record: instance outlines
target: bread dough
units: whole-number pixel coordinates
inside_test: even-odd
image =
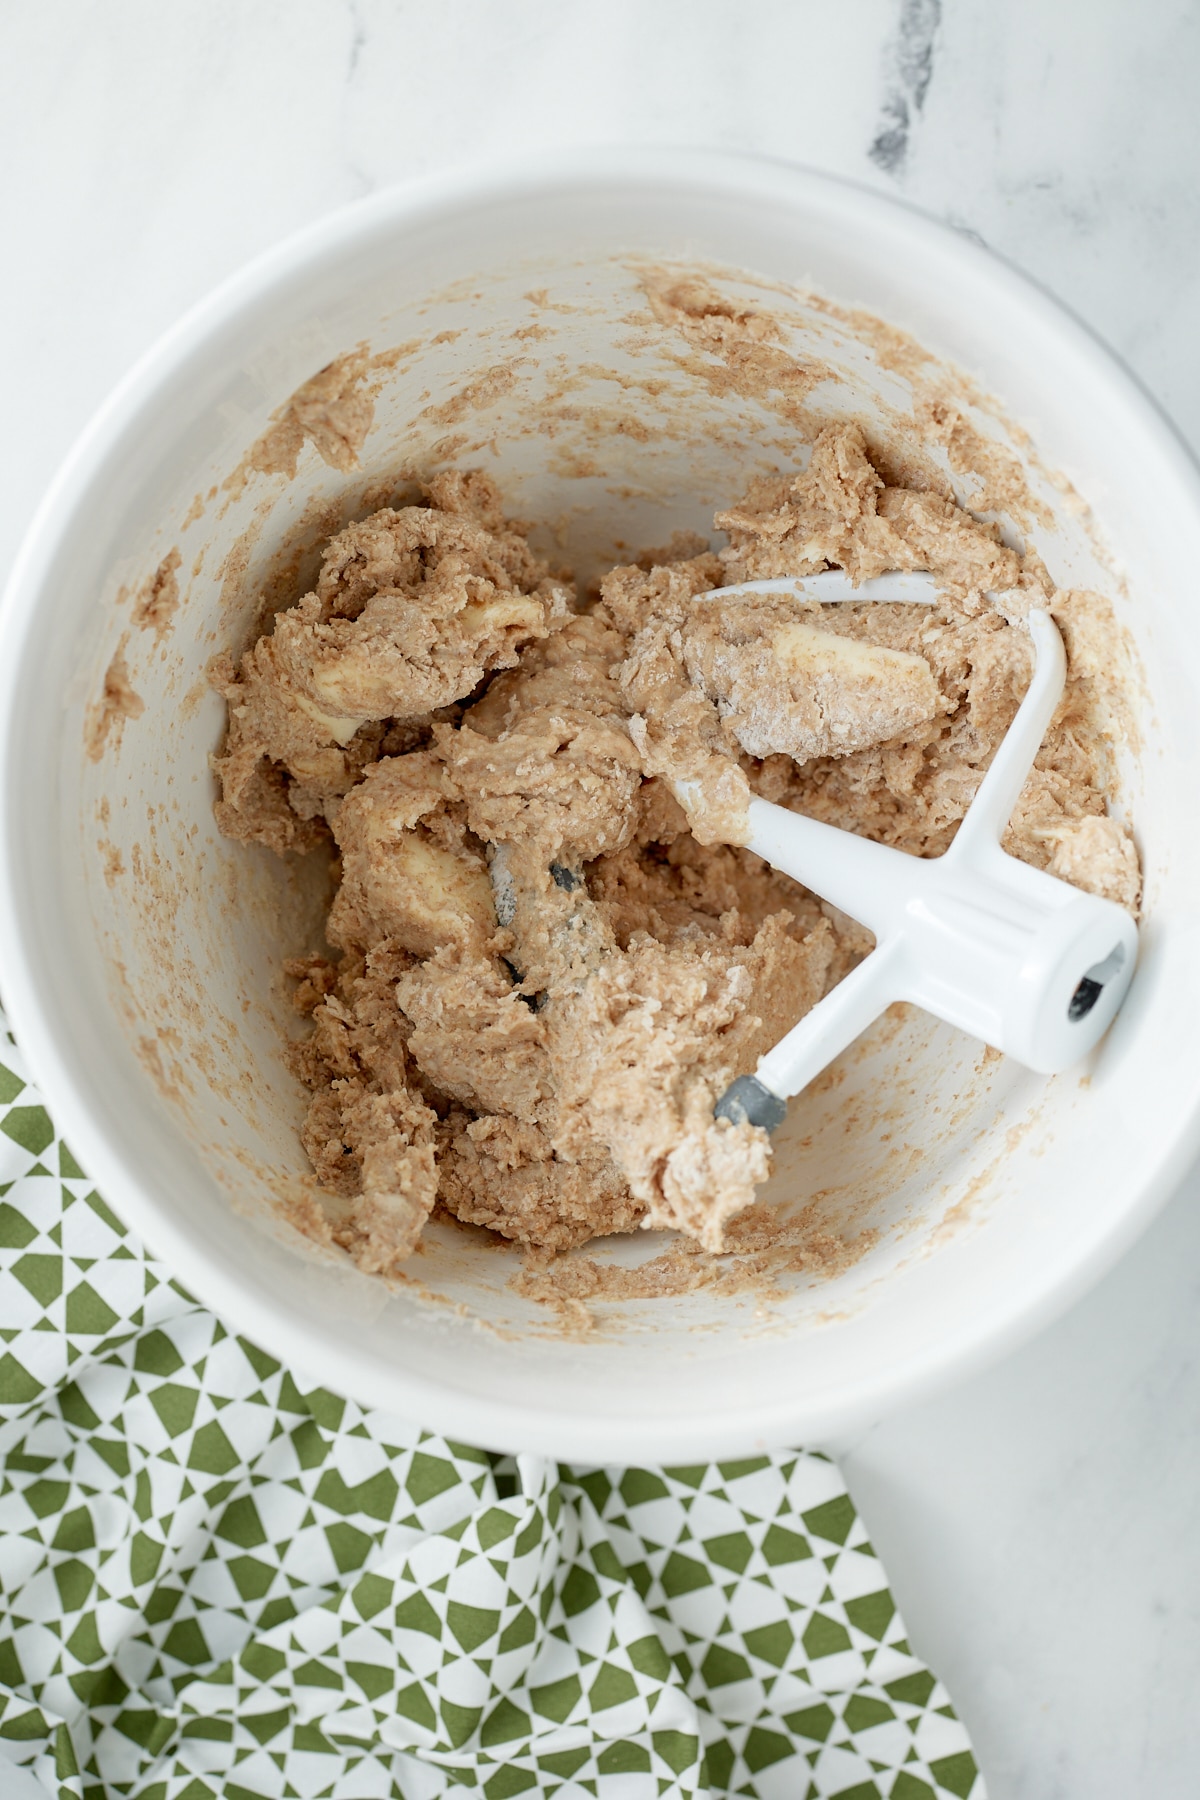
[[[718,555],[686,538],[608,574],[590,608],[533,551],[484,474],[439,474],[416,505],[373,513],[329,542],[316,587],[215,679],[230,703],[228,739],[216,761],[221,829],[284,854],[332,843],[339,879],[326,930],[333,951],[287,964],[312,1032],[291,1053],[312,1095],[303,1137],[341,1243],[367,1271],[396,1272],[436,1207],[545,1254],[639,1226],[678,1228],[715,1253],[770,1167],[766,1133],[713,1118],[713,1102],[870,949],[869,934],[743,849],[746,802],[755,793],[920,856],[947,847],[1025,691],[1033,661],[1023,613],[1048,604],[1063,624],[1071,663],[1066,693],[1006,835],[1012,854],[1136,910],[1140,876],[1128,830],[1105,811],[1103,730],[1093,692],[1105,602],[1051,589],[1040,563],[1003,544],[998,531],[939,495],[885,484],[856,425],[823,428],[806,471],[761,481],[716,521],[730,542]],[[806,576],[833,565],[858,580],[895,570],[931,569],[942,597],[934,607],[712,595],[712,590],[761,576]]]

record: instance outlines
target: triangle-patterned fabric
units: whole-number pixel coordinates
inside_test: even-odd
[[[299,1382],[263,1351],[233,1335],[133,1241],[75,1163],[4,1033],[0,1089],[0,1764],[32,1792],[74,1800],[429,1800],[455,1792],[623,1800],[735,1795],[755,1800],[984,1800],[969,1743],[941,1685],[911,1654],[885,1578],[833,1463],[799,1452],[708,1467],[582,1470],[465,1447]]]

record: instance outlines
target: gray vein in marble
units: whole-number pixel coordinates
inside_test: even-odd
[[[347,10],[350,29],[350,41],[347,56],[346,71],[340,99],[340,135],[345,169],[357,188],[357,197],[363,197],[375,190],[378,183],[353,150],[350,113],[369,40],[368,24],[359,0],[348,0]]]
[[[352,28],[352,38],[349,52],[347,72],[347,84],[352,83],[356,75],[361,57],[367,41],[367,31],[359,7],[354,0],[350,0],[349,11]]]
[[[935,40],[941,17],[941,0],[902,0],[897,31],[886,52],[889,79],[876,134],[868,150],[869,158],[885,173],[896,176],[902,175],[907,158],[910,133],[916,116],[921,114],[933,72]]]

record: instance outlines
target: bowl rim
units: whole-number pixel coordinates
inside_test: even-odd
[[[464,167],[398,184],[322,216],[259,254],[196,303],[137,360],[77,437],[30,522],[0,601],[0,945],[7,946],[3,995],[15,1038],[60,1131],[131,1230],[172,1270],[182,1270],[199,1300],[297,1369],[306,1370],[313,1345],[296,1318],[161,1211],[153,1188],[125,1152],[117,1122],[99,1116],[59,1050],[40,1003],[37,973],[16,876],[19,860],[13,802],[21,755],[12,733],[13,702],[45,575],[77,509],[113,448],[165,381],[244,307],[292,281],[308,264],[381,228],[402,230],[457,211],[621,183],[648,189],[675,183],[701,195],[770,197],[825,215],[851,213],[868,228],[900,234],[917,254],[953,260],[991,285],[1102,382],[1200,515],[1200,471],[1183,437],[1151,395],[1092,329],[1037,282],[976,239],[933,219],[912,204],[852,180],[761,155],[686,149],[587,149]],[[737,1416],[707,1421],[583,1419],[576,1413],[480,1398],[411,1368],[382,1370],[376,1354],[322,1341],[320,1382],[363,1403],[402,1412],[449,1435],[511,1451],[529,1450],[576,1461],[666,1461],[740,1454],[800,1441],[824,1442],[964,1379],[1020,1345],[1062,1313],[1117,1261],[1179,1184],[1200,1147],[1200,1091],[1109,1227],[1072,1266],[986,1310],[951,1344],[933,1343],[878,1368],[874,1381],[833,1389],[798,1413],[777,1401],[740,1407]]]

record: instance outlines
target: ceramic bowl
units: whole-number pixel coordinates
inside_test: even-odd
[[[6,593],[0,641],[0,937],[5,1005],[63,1132],[112,1205],[193,1292],[249,1337],[327,1385],[467,1441],[591,1462],[676,1462],[838,1437],[1013,1346],[1111,1265],[1164,1199],[1196,1150],[1200,1091],[1200,914],[1195,587],[1200,561],[1200,483],[1174,432],[1116,360],[1053,300],[974,242],[864,188],[762,160],[650,153],[596,156],[420,183],[356,204],[265,255],[184,319],[131,374],[76,447],[33,524]],[[1130,718],[1113,739],[1114,764],[1147,875],[1140,969],[1117,1024],[1087,1066],[1048,1081],[916,1013],[887,1020],[791,1109],[769,1202],[846,1254],[778,1273],[773,1292],[703,1288],[671,1298],[598,1303],[592,1331],[576,1333],[509,1285],[519,1258],[481,1233],[435,1224],[404,1282],[389,1287],[300,1235],[281,1208],[303,1202],[308,1173],[296,1132],[306,1098],[282,1061],[282,1035],[296,1031],[278,961],[318,940],[325,874],[218,836],[208,759],[223,734],[223,704],[205,683],[212,655],[244,644],[264,606],[303,589],[328,530],[449,459],[490,469],[515,515],[548,523],[547,545],[584,577],[683,526],[704,530],[754,473],[801,457],[803,432],[779,390],[748,398],[721,384],[713,359],[658,324],[646,307],[647,270],[704,267],[717,289],[781,319],[779,343],[828,370],[806,405],[901,422],[912,402],[903,368],[865,345],[849,308],[885,319],[977,382],[975,425],[1017,457],[1043,509],[1029,534],[1057,582],[1109,595],[1132,644]],[[374,420],[355,470],[333,468],[306,444],[294,478],[246,470],[245,456],[303,381],[362,343],[373,357]],[[94,756],[105,675],[118,656],[137,701]],[[168,631],[138,628],[133,614],[164,563],[181,591]],[[639,1233],[597,1254],[633,1264],[662,1247]]]

